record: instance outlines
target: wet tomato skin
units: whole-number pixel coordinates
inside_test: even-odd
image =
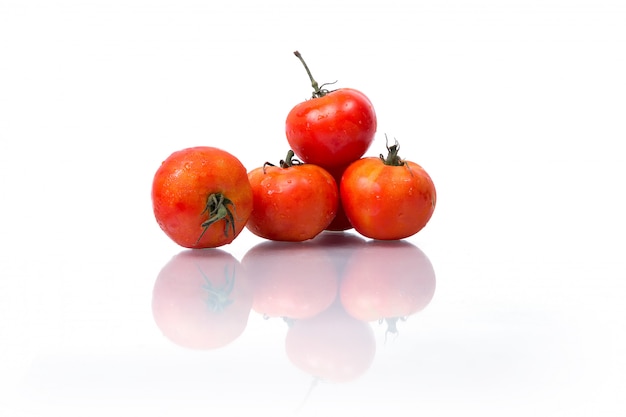
[[[344,172],[340,185],[340,196],[343,209],[351,224],[357,232],[372,239],[387,240],[403,239],[419,232],[431,219],[436,203],[436,189],[430,176],[420,165],[406,160],[402,166],[387,165],[379,157],[365,157],[351,164]]]
[[[204,146],[197,146],[176,151],[163,161],[154,175],[151,194],[154,214],[158,224],[168,237],[181,246],[188,248],[205,248],[221,246],[232,242],[242,230],[252,210],[252,190],[247,177],[247,171],[238,158],[219,148]],[[232,219],[228,216],[213,223],[207,227],[203,226],[208,219],[207,202],[210,195],[224,197],[228,203],[225,207],[232,212]]]
[[[337,184],[332,176],[324,169],[314,164],[300,164],[284,168],[277,166],[266,166],[257,168],[249,172],[248,176],[253,192],[253,210],[246,226],[255,235],[274,241],[288,241],[297,242],[312,239],[327,227],[336,215],[339,200]]]
[[[366,95],[357,90],[349,88],[342,88],[329,92],[322,96],[309,99],[294,106],[288,114],[286,121],[286,136],[291,147],[303,162],[316,164],[326,168],[346,165],[362,157],[371,145],[377,128],[377,118],[372,104]]]

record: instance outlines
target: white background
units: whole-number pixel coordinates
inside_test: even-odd
[[[624,200],[626,119],[626,3],[618,0],[280,1],[62,1],[0,0],[0,415],[105,415],[124,410],[155,415],[227,415],[271,410],[276,415],[356,415],[360,413],[438,416],[621,416],[626,413],[625,246]],[[438,191],[438,206],[428,227],[408,240],[427,254],[436,272],[437,290],[428,308],[404,321],[399,337],[385,342],[383,325],[371,323],[378,345],[373,365],[355,382],[319,384],[306,396],[312,377],[289,363],[284,350],[285,324],[252,313],[244,334],[230,345],[213,351],[188,351],[168,341],[156,327],[151,311],[152,290],[160,269],[182,249],[166,238],[153,219],[150,197],[151,178],[162,160],[175,150],[194,145],[214,145],[237,155],[248,169],[285,157],[284,119],[292,106],[310,96],[309,79],[292,51],[301,51],[318,81],[359,89],[371,98],[378,116],[378,134],[368,154],[383,152],[385,134],[400,140],[403,157],[421,164],[432,176]],[[260,240],[246,231],[224,250],[239,260]],[[298,265],[287,265],[287,272],[298,274]]]

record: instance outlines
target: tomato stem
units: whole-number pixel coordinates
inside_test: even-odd
[[[224,232],[227,237],[229,231],[229,227],[231,228],[233,235],[236,233],[233,212],[235,207],[232,201],[224,196],[222,193],[213,193],[208,196],[204,210],[199,214],[203,217],[206,212],[208,215],[208,219],[201,224],[203,230],[196,243],[200,241],[210,226],[215,223],[223,219],[225,220],[225,227]]]
[[[280,160],[278,165],[282,168],[287,168],[291,167],[295,165],[301,165],[302,163],[299,159],[295,158],[295,153],[294,151],[290,149],[287,154],[286,158],[284,160]],[[263,171],[265,174],[265,168],[268,166],[275,166],[275,165],[269,162],[265,162],[263,166]]]
[[[400,148],[398,141],[396,139],[394,145],[389,146],[388,141],[386,136],[386,148],[388,152],[387,158],[380,154],[380,158],[385,165],[396,166],[402,166],[406,163],[399,157],[398,153]]]
[[[306,63],[299,52],[300,51],[294,51],[294,55],[300,60],[304,67],[310,79],[313,90],[312,98],[319,98],[324,96],[327,92],[326,90],[322,90],[315,79],[313,77]]]
[[[295,154],[293,150],[290,149],[287,154],[285,160],[281,160],[280,163],[280,167],[283,168],[288,168],[295,165],[299,165],[302,164],[301,161],[296,158],[295,159]]]

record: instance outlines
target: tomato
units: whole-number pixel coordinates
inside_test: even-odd
[[[293,158],[293,151],[289,150],[287,159],[281,162],[280,166],[265,165],[249,172],[248,176],[253,192],[253,210],[246,225],[249,230],[256,235],[267,239],[278,241],[303,241],[313,238],[327,227],[336,215],[339,198],[337,185],[333,177],[325,169],[313,164],[303,164]]]
[[[402,319],[421,311],[430,303],[435,293],[436,281],[434,269],[428,257],[417,247],[406,241],[380,241],[374,240],[356,248],[348,261],[345,273],[341,282],[339,298],[347,313],[356,318],[367,322],[385,320],[388,324],[388,331],[395,333],[397,320]]]
[[[200,146],[180,150],[173,153],[160,165],[155,174],[152,187],[152,199],[154,215],[161,229],[176,243],[187,248],[205,248],[221,246],[232,242],[242,230],[252,210],[252,191],[247,175],[247,170],[235,156],[219,148]]]
[[[389,240],[401,239],[414,235],[424,227],[432,217],[436,203],[436,189],[430,176],[421,166],[413,162],[400,159],[397,154],[399,148],[397,144],[387,147],[389,154],[387,158],[365,157],[351,164],[344,172],[340,186],[340,194],[343,208],[350,222],[357,232],[372,239]]]
[[[337,213],[335,217],[326,229],[330,231],[344,231],[354,229],[346,215],[341,202],[340,198],[338,203]],[[331,167],[326,170],[332,175],[336,182],[338,187],[338,193],[340,192],[339,189],[341,181],[342,176],[347,166],[342,166],[338,167]]]
[[[312,98],[296,105],[289,112],[286,119],[286,135],[289,145],[303,162],[316,164],[325,168],[346,165],[362,157],[371,145],[377,128],[377,120],[373,105],[366,95],[355,89],[345,88],[329,91],[321,88],[313,78],[306,64],[297,50],[294,54],[301,60],[309,76],[314,90]]]
[[[242,259],[242,265],[254,284],[254,295],[253,310],[267,318],[278,317],[285,319],[301,319],[313,317],[328,308],[337,299],[338,289],[338,272],[335,268],[331,255],[326,248],[314,244],[310,241],[295,245],[289,242],[273,242],[267,241],[256,245],[246,252]]]
[[[376,353],[376,342],[373,330],[369,324],[349,316],[337,302],[322,313],[312,318],[295,321],[288,329],[285,340],[285,350],[289,361],[301,370],[321,380],[336,382],[345,382],[354,380],[360,377],[371,367]]]
[[[181,347],[203,350],[222,347],[232,342],[242,334],[247,326],[253,300],[253,288],[238,260],[228,253],[219,249],[208,251],[185,250],[172,258],[160,271],[153,288],[152,311],[155,322],[165,337]]]

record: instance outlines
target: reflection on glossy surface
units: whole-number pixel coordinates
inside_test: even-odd
[[[254,287],[254,297],[253,310],[266,317],[279,317],[293,319],[300,319],[312,317],[320,313],[330,306],[337,297],[338,289],[338,272],[328,251],[322,246],[314,244],[310,241],[297,243],[268,241],[258,244],[249,250],[242,259],[242,264]]]
[[[154,319],[165,336],[180,346],[196,349],[213,349],[227,345],[243,334],[252,310],[265,318],[280,318],[284,320],[285,354],[295,367],[321,381],[345,382],[357,379],[369,369],[374,360],[377,342],[371,322],[386,319],[391,333],[396,331],[395,322],[424,309],[433,297],[435,289],[435,273],[429,259],[419,248],[405,241],[390,242],[368,241],[355,234],[339,232],[325,232],[308,242],[261,242],[247,251],[240,262],[230,254],[219,249],[205,250],[184,250],[163,267],[154,285],[152,304]]]
[[[368,323],[358,320],[347,314],[339,303],[335,304],[317,316],[307,319],[294,321],[289,327],[285,341],[285,348],[288,358],[295,366],[317,378],[325,381],[340,382],[350,381],[359,377],[369,369],[374,359],[376,351],[376,342],[372,328]]]
[[[363,245],[368,241],[361,236],[350,232],[325,231],[312,240],[311,243],[325,249],[332,258],[335,266],[339,274],[339,280],[344,275],[346,266],[348,261],[355,250]]]
[[[186,250],[173,257],[160,271],[153,288],[152,311],[155,322],[167,338],[180,346],[193,349],[213,349],[225,346],[240,336],[246,328],[252,304],[252,290],[239,261],[230,254],[219,249],[208,250]]]
[[[420,249],[406,241],[371,241],[356,249],[348,261],[340,286],[340,300],[347,312],[355,318],[366,321],[386,320],[388,324],[388,331],[396,333],[397,319],[403,319],[424,309],[433,298],[436,285],[435,272],[429,259]]]

